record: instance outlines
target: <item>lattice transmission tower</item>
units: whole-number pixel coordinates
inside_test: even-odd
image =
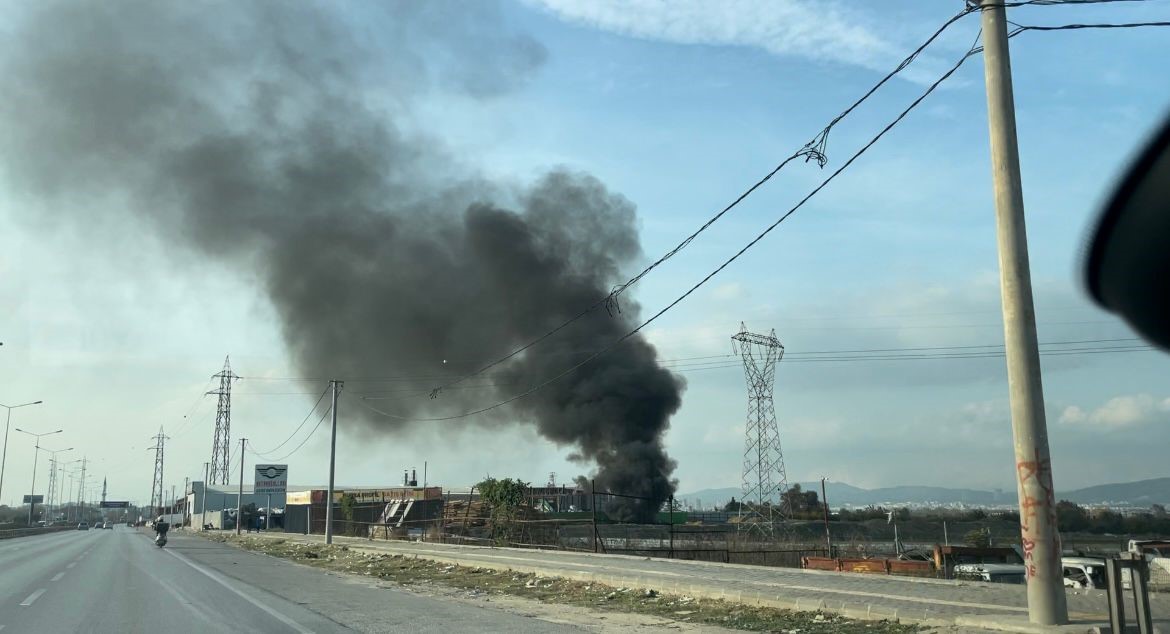
[[[226,485],[230,483],[230,461],[231,449],[230,445],[231,391],[232,381],[240,378],[231,371],[229,357],[225,357],[225,363],[222,371],[211,377],[220,379],[219,389],[206,393],[218,395],[218,402],[211,460],[209,483]]]
[[[788,488],[785,467],[773,401],[775,366],[783,357],[784,348],[772,331],[767,335],[748,332],[745,325],[741,323],[741,331],[732,337],[733,345],[743,360],[748,390],[748,406],[744,452],[740,527],[770,535],[776,523],[785,519],[787,513],[782,501]]]
[[[163,433],[163,429],[160,425],[160,431],[154,438],[156,441],[156,446],[148,449],[155,451],[155,461],[150,504],[153,508],[151,515],[152,519],[161,513],[161,509],[165,506],[164,495],[164,456],[165,440],[170,438]]]
[[[53,510],[57,500],[56,498],[57,480],[56,474],[57,470],[57,460],[54,454],[50,459],[48,484],[44,506],[46,510]],[[51,515],[48,519],[52,521],[53,517]]]

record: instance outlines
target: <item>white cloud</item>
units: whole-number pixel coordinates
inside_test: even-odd
[[[1062,413],[1058,421],[1063,424],[1077,424],[1085,422],[1087,418],[1086,412],[1077,406],[1068,406]]]
[[[745,295],[745,291],[742,284],[738,282],[723,284],[716,287],[712,292],[713,298],[720,301],[730,301],[742,299]]]
[[[1142,394],[1118,396],[1110,399],[1097,409],[1087,412],[1078,406],[1067,406],[1059,418],[1059,423],[1074,425],[1089,425],[1110,428],[1118,428],[1142,425],[1161,419],[1170,418],[1170,398],[1158,400],[1148,394]]]
[[[892,59],[902,56],[896,47],[871,27],[863,25],[833,5],[823,1],[779,0],[764,2],[753,0],[725,0],[719,3],[700,0],[678,0],[668,3],[658,0],[527,0],[530,4],[543,8],[563,20],[639,38],[684,44],[727,45],[754,47],[779,55],[793,55],[880,69],[889,68]]]

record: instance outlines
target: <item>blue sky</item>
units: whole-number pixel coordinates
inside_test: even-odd
[[[908,484],[1011,488],[1013,464],[1002,358],[824,364],[791,362],[802,351],[996,344],[1002,341],[982,64],[976,56],[866,155],[785,224],[648,331],[664,359],[725,354],[741,321],[756,332],[774,329],[792,356],[778,366],[775,402],[791,480],[828,478],[866,487]],[[589,172],[636,204],[647,262],[668,249],[807,140],[962,6],[960,2],[887,2],[880,13],[863,2],[682,2],[666,17],[657,3],[530,1],[500,3],[501,23],[544,44],[548,57],[527,80],[485,100],[435,87],[412,110],[411,124],[442,141],[458,159],[496,181],[527,183],[556,165]],[[0,195],[0,212],[13,229],[0,236],[0,300],[15,309],[0,313],[0,403],[45,399],[46,405],[18,411],[19,423],[40,429],[66,427],[61,442],[84,446],[123,497],[145,498],[150,466],[144,448],[161,423],[174,435],[168,480],[200,475],[210,441],[214,403],[198,396],[229,351],[240,374],[283,376],[291,372],[273,312],[247,275],[210,262],[177,270],[146,227],[110,228],[120,238],[94,244],[79,228],[46,230],[17,197]],[[1090,305],[1078,285],[1081,246],[1096,211],[1127,158],[1170,107],[1170,91],[1161,62],[1170,50],[1162,29],[1026,33],[1011,41],[1026,207],[1041,342],[1133,337],[1126,325]],[[1044,357],[1045,387],[1057,489],[1168,475],[1160,458],[1170,437],[1170,358],[1144,353]],[[635,287],[634,296],[647,314],[666,304],[775,220],[910,102],[977,37],[978,16],[969,16],[952,27],[918,62],[837,127],[829,138],[827,167],[795,162],[678,256]],[[565,479],[586,470],[524,426],[454,434],[432,428],[390,438],[342,434],[353,456],[338,471],[341,483],[393,483],[401,466],[429,466],[432,482],[466,486],[486,473],[540,480],[553,470]],[[685,373],[688,387],[667,439],[682,491],[739,485],[746,395],[742,371],[729,367]],[[259,446],[273,445],[301,420],[313,400],[290,387],[240,382],[234,436],[247,435]],[[1030,25],[1170,19],[1170,2],[1014,9],[1010,19]],[[293,482],[323,483],[327,437],[321,433],[289,460]],[[3,502],[27,489],[32,447],[16,434],[10,448]],[[386,14],[356,9],[346,23],[375,42]],[[394,99],[371,86],[371,98]]]

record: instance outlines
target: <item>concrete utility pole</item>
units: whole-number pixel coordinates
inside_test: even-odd
[[[210,462],[205,462],[205,478],[203,482],[202,501],[201,507],[202,517],[200,527],[201,531],[206,524],[206,510],[208,494],[208,475],[210,466]]]
[[[832,557],[832,545],[830,527],[830,512],[827,498],[826,479],[821,477],[822,501],[825,533],[826,543],[827,557]]]
[[[241,532],[243,520],[242,510],[243,506],[242,502],[244,469],[245,461],[245,450],[246,438],[241,438],[240,463],[240,475],[238,489],[237,506],[236,533],[238,536]]]
[[[326,520],[325,535],[327,544],[333,544],[333,502],[335,479],[335,466],[337,423],[337,401],[342,382],[332,379],[331,384],[332,395],[331,400],[331,411],[332,415],[331,426],[330,455],[329,466],[328,485],[326,501]]]
[[[982,0],[982,28],[997,228],[1006,352],[1020,513],[1022,544],[1025,560],[1030,621],[1044,626],[1068,623],[1067,606],[1062,577],[1061,554],[1045,416],[1042,382],[1028,256],[1005,10],[1000,0]]]

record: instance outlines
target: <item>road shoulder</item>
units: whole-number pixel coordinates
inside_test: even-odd
[[[653,588],[614,585],[480,566],[461,566],[454,563],[385,552],[358,544],[326,546],[291,535],[240,536],[212,533],[203,536],[261,553],[365,580],[374,579],[388,587],[480,605],[494,603],[497,608],[542,618],[568,619],[574,625],[597,630],[638,627],[650,630],[713,631],[748,630],[819,632],[914,632],[918,627],[881,620],[856,620],[821,611],[796,611],[723,600],[664,593]]]

